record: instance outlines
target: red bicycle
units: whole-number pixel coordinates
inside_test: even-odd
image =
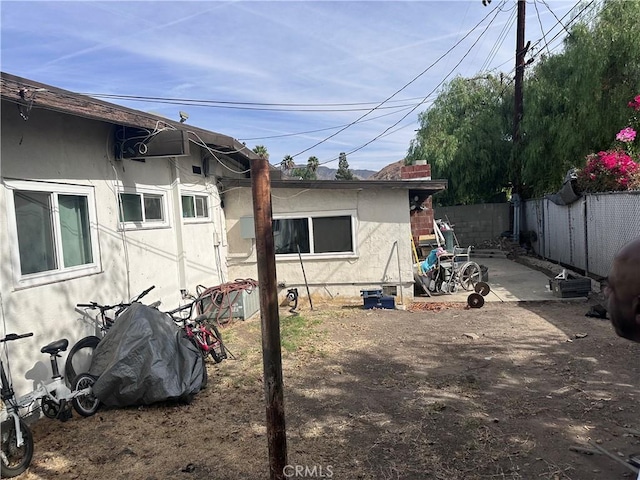
[[[198,347],[205,358],[209,354],[216,363],[220,363],[227,358],[227,350],[223,342],[222,337],[218,329],[214,324],[207,322],[209,315],[205,314],[199,315],[192,319],[193,312],[199,299],[194,299],[189,303],[170,311],[164,313],[170,316],[175,323],[184,330],[191,342]]]

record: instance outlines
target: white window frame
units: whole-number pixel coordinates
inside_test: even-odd
[[[282,220],[307,219],[309,231],[309,240],[311,253],[300,253],[303,258],[358,258],[357,228],[358,226],[356,210],[341,210],[339,211],[305,212],[299,212],[283,214],[273,214],[273,220]],[[350,216],[351,220],[351,238],[353,251],[349,252],[338,252],[316,253],[314,251],[313,218],[330,217],[339,217],[341,216]],[[299,259],[297,252],[290,254],[276,254],[277,258],[282,260],[291,259]]]
[[[169,214],[170,210],[169,205],[168,195],[166,190],[144,187],[128,188],[127,187],[118,189],[117,204],[118,211],[117,216],[120,230],[140,230],[153,229],[170,228],[171,226]],[[139,195],[142,204],[141,209],[143,218],[142,221],[120,221],[121,214],[123,214],[121,202],[121,194]],[[163,218],[160,220],[145,220],[144,197],[146,195],[160,197],[161,201],[162,214]]]
[[[11,260],[13,268],[14,284],[16,288],[22,288],[57,282],[102,272],[100,254],[94,187],[90,186],[16,180],[7,180],[3,183],[7,188],[8,231],[11,241]],[[15,208],[14,191],[28,191],[51,194],[53,240],[56,258],[57,269],[23,275],[21,271],[20,253]],[[93,261],[92,263],[68,267],[64,267],[62,245],[62,240],[59,217],[58,195],[77,195],[86,197],[89,220],[89,227]]]
[[[211,205],[210,196],[207,192],[182,191],[180,194],[180,214],[182,219],[184,223],[210,223],[212,220]],[[195,217],[185,217],[182,202],[184,197],[192,197],[194,202],[194,209]],[[197,214],[196,199],[202,199],[206,202],[207,214],[206,216],[198,216]]]

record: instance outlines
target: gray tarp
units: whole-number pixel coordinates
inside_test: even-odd
[[[99,377],[93,386],[94,395],[107,406],[122,406],[145,405],[167,400],[189,401],[202,388],[204,360],[196,346],[192,344],[168,316],[155,309],[136,302],[122,313],[98,345],[94,353],[89,373]]]
[[[557,205],[564,206],[569,205],[579,199],[581,195],[576,192],[575,185],[577,178],[577,171],[574,169],[570,169],[567,173],[563,182],[563,185],[557,193],[545,195],[544,198],[552,202]]]

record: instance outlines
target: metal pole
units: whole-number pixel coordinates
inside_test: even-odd
[[[272,211],[269,168],[268,160],[262,158],[251,160],[251,172],[253,205],[255,225],[257,260],[261,316],[264,383],[266,406],[266,421],[269,457],[270,480],[284,480],[284,468],[287,464],[287,455],[282,366],[275,259],[275,251],[272,228]]]
[[[310,308],[313,312],[313,308],[312,299],[310,295],[309,287],[307,281],[306,274],[304,268],[303,262],[302,260],[300,248],[298,244],[296,244],[300,263],[306,288],[307,293],[310,305]]]

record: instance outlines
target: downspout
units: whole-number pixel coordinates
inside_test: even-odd
[[[186,253],[184,249],[183,234],[183,228],[181,202],[180,187],[180,174],[177,162],[175,156],[169,163],[171,167],[171,177],[172,182],[171,186],[173,201],[173,216],[175,220],[175,230],[177,257],[178,281],[180,291],[187,291],[186,280]]]
[[[401,272],[401,267],[399,251],[399,243],[396,239],[395,244],[397,257],[398,269],[398,278],[400,293],[400,304],[404,306],[403,295],[403,288]]]

